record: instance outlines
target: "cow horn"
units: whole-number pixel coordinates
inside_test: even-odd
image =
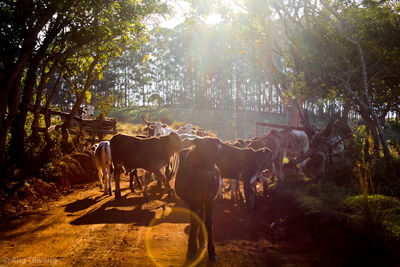
[[[141,117],[144,122],[149,125],[152,124],[152,123],[148,121],[144,118],[143,114],[142,113]]]

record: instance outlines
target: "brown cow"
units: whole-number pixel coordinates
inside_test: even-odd
[[[141,168],[154,173],[169,190],[169,195],[171,191],[168,182],[163,174],[161,174],[160,169],[168,164],[172,155],[182,149],[182,143],[179,137],[176,133],[171,133],[168,135],[157,137],[142,138],[119,134],[112,137],[110,141],[111,151],[113,163],[115,168],[114,173],[116,187],[115,192],[115,197],[119,199],[121,195],[120,193],[119,178],[123,166],[127,173],[137,168]],[[144,196],[146,200],[148,200],[147,185],[150,173],[145,174],[144,191]]]
[[[239,179],[230,179],[231,201],[235,202],[237,198],[238,199],[242,202],[244,201],[244,199],[241,193],[240,188]],[[236,147],[241,148],[246,148],[250,142],[249,140],[237,139],[236,142],[228,142],[228,144],[230,144]],[[221,189],[219,193],[220,198],[222,199],[222,193],[224,185],[224,181],[222,178],[222,184]]]
[[[222,144],[223,150],[218,154],[217,161],[217,165],[220,171],[222,178],[241,179],[244,185],[245,195],[248,210],[252,209],[254,205],[254,195],[251,186],[252,182],[258,177],[263,170],[272,168],[271,157],[271,151],[267,148],[255,151],[250,148],[241,148],[235,147],[229,144],[224,143]]]
[[[285,148],[284,140],[282,140],[275,129],[273,129],[266,135],[260,137],[252,140],[248,146],[250,148],[257,149],[261,149],[266,147],[270,149],[271,153],[272,169],[271,168],[272,173],[278,177],[278,179],[282,179],[282,162],[284,155],[284,146]]]

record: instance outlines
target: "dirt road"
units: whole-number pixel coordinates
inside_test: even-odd
[[[123,178],[121,188],[125,189],[120,200],[116,200],[112,197],[102,195],[98,187],[91,186],[77,191],[55,202],[49,202],[38,212],[12,220],[0,233],[0,265],[40,265],[44,264],[66,266],[98,265],[103,266],[155,266],[155,263],[162,266],[182,266],[185,260],[189,223],[189,214],[180,210],[174,212],[173,207],[186,207],[180,200],[167,198],[167,194],[159,193],[154,184],[150,191],[150,202],[144,203],[141,193],[135,194],[128,190],[127,178]],[[310,266],[315,259],[315,255],[307,254],[285,231],[284,221],[279,218],[273,218],[268,212],[268,206],[261,207],[250,217],[243,204],[235,205],[227,198],[223,200],[217,200],[214,212],[214,233],[216,249],[219,261],[214,266]],[[207,255],[201,262],[200,266],[209,266]],[[301,244],[307,236],[300,236],[296,238]],[[146,236],[148,246],[146,251]],[[149,228],[150,222],[153,226]]]

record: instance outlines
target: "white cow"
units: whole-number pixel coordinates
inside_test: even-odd
[[[308,151],[310,146],[309,141],[307,134],[303,131],[295,130],[285,130],[287,129],[278,132],[278,133],[285,141],[286,139],[286,143],[284,147],[284,157],[288,157],[290,159],[296,158],[305,155],[307,151]],[[298,175],[301,176],[302,174],[302,170],[307,160],[303,160],[300,164],[300,166],[298,170]]]
[[[176,132],[174,130],[168,127],[166,126],[168,125],[161,123],[163,122],[158,121],[154,123],[154,136],[161,136],[166,135],[172,132]]]
[[[108,193],[111,197],[112,193],[112,185],[111,187],[112,179],[112,164],[110,144],[109,141],[103,141],[98,144],[98,145],[95,151],[95,161],[100,183],[100,188],[105,190],[104,191],[104,195]]]
[[[179,128],[176,132],[180,135],[192,135],[192,128],[193,128],[192,124],[186,124],[185,126],[179,127]]]
[[[94,107],[92,106],[85,106],[82,110],[82,119],[93,119],[94,115]]]

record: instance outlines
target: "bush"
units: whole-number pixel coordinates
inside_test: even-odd
[[[367,198],[367,203],[368,211],[365,207],[365,200],[363,195],[359,195],[355,196],[349,197],[343,201],[343,207],[348,213],[353,214],[353,217],[358,217],[360,222],[362,222],[364,227],[378,235],[382,238],[387,239],[385,238],[399,240],[400,236],[400,203],[399,199],[393,197],[381,195],[369,195]]]

